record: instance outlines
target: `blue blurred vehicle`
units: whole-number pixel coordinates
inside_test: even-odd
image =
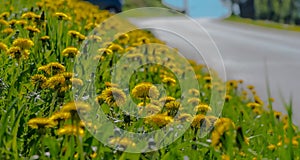
[[[122,11],[123,0],[84,0],[87,1],[95,5],[99,6],[99,8],[103,10],[107,10],[113,13],[118,13]]]

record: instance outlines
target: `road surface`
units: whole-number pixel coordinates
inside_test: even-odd
[[[281,94],[287,102],[292,96],[293,100],[294,122],[300,127],[300,33],[272,29],[231,22],[227,22],[220,20],[197,19],[197,22],[201,24],[208,32],[218,48],[225,64],[227,79],[244,80],[245,84],[251,84],[255,86],[259,95],[266,101],[267,99],[266,75],[268,75],[272,96],[275,100],[274,107],[276,110],[285,112],[284,106],[281,98]],[[154,29],[155,34],[161,39],[166,41],[169,45],[177,48],[183,53],[192,53],[191,47],[183,43],[174,33],[180,34],[184,33],[191,42],[200,42],[205,46],[207,42],[207,38],[202,39],[206,33],[195,29],[195,25],[190,25],[191,22],[185,19],[173,17],[161,18],[134,19],[132,20],[137,26],[142,27],[155,24],[155,26],[169,29],[174,32],[173,34],[163,31]],[[200,61],[197,57],[187,54],[188,58],[195,58]],[[209,49],[203,50],[209,53]]]

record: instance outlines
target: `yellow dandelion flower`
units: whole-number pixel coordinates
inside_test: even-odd
[[[83,85],[83,81],[81,79],[75,78],[71,78],[70,80],[72,84],[78,86],[82,86]]]
[[[65,85],[65,78],[61,75],[57,75],[50,77],[46,82],[44,86],[51,89],[58,89],[63,86]]]
[[[87,24],[86,24],[84,28],[85,30],[89,30],[93,28],[97,27],[97,24],[93,23],[89,23]]]
[[[211,125],[210,121],[206,118],[206,116],[202,114],[200,114],[196,115],[193,119],[193,120],[191,124],[192,127],[197,128],[202,128],[200,127],[208,128],[210,125],[211,127]]]
[[[95,35],[91,35],[87,37],[87,39],[92,40],[96,42],[102,42],[102,38],[99,36]]]
[[[148,37],[144,36],[139,38],[138,39],[138,43],[145,44],[146,44],[150,43],[150,39]]]
[[[3,26],[9,26],[9,24],[6,20],[0,19],[0,24]]]
[[[112,50],[114,52],[123,52],[124,50],[125,49],[121,46],[117,44],[114,44],[110,45],[108,49]]]
[[[163,97],[159,99],[159,101],[161,104],[165,104],[171,102],[171,101],[175,101],[176,99],[175,98],[170,96],[165,96],[167,97]]]
[[[252,108],[250,109],[260,108],[261,106],[261,105],[255,102],[249,102],[248,104],[247,102],[247,107]]]
[[[13,46],[18,47],[23,50],[28,49],[30,49],[33,45],[34,47],[34,44],[32,40],[25,38],[17,38],[17,39],[13,41]]]
[[[71,118],[71,114],[68,112],[57,112],[55,113],[49,118],[50,120],[60,122],[58,121],[66,120],[70,118]]]
[[[25,20],[20,20],[16,21],[16,24],[19,25],[23,26],[27,25],[28,22]]]
[[[78,136],[76,135],[83,136],[84,136],[84,129],[83,129],[80,127],[79,127],[72,125],[66,125],[62,128],[60,128],[57,132],[58,135],[71,135]]]
[[[62,106],[64,107],[61,108],[61,112],[68,112],[72,114],[70,115],[72,115],[78,112],[85,112],[91,110],[91,109],[90,105],[84,102],[78,101],[73,101],[71,102],[70,102]]]
[[[188,103],[192,104],[192,106],[196,106],[200,104],[201,100],[198,98],[190,98],[189,100],[188,98]]]
[[[93,60],[99,61],[103,61],[105,58],[106,57],[99,55],[97,55],[93,57]]]
[[[197,112],[201,113],[206,114],[207,112],[212,110],[210,106],[206,104],[201,104],[197,105],[194,109],[195,111],[196,112],[199,113]]]
[[[217,120],[216,121],[214,125],[215,129],[213,130],[219,133],[223,133],[222,134],[227,131],[233,128],[235,128],[235,126],[231,119],[227,118],[220,118]]]
[[[66,84],[62,84],[62,85],[57,87],[56,90],[58,90],[60,92],[65,92],[69,90],[72,86],[68,84],[64,83]]]
[[[206,83],[210,83],[212,81],[212,77],[210,76],[206,76],[202,79],[204,79]]]
[[[85,40],[86,38],[87,37],[79,32],[73,30],[69,30],[71,31],[68,31],[68,36],[69,34],[72,38],[76,38],[80,40],[81,41]]]
[[[289,131],[287,130],[291,127],[290,126],[288,123],[284,125],[283,129],[286,131]],[[292,130],[295,131],[297,130],[297,127],[293,125],[292,126]]]
[[[32,128],[36,129],[43,128],[51,128],[56,126],[58,124],[56,123],[50,119],[48,118],[33,118],[29,120],[27,124]]]
[[[189,88],[188,93],[194,96],[199,96],[200,94],[199,90],[197,89],[190,89]]]
[[[21,17],[23,19],[38,19],[41,17],[33,12],[25,12],[27,13],[23,13]]]
[[[50,39],[50,37],[48,36],[42,36],[40,39],[45,42],[45,41],[49,41]]]
[[[73,79],[74,73],[70,72],[64,72],[59,75],[62,75],[66,80],[70,80],[72,77]]]
[[[9,17],[10,13],[8,12],[4,12],[0,14],[0,18],[4,18],[5,19]]]
[[[168,124],[173,122],[173,118],[169,116],[162,114],[156,114],[151,116],[150,116],[146,118],[145,119],[145,123],[149,124],[153,124],[159,126],[157,127],[162,127]]]
[[[253,90],[255,87],[253,85],[249,85],[246,87],[250,90]]]
[[[95,152],[89,155],[89,156],[91,159],[95,159],[97,157],[97,153]]]
[[[261,105],[265,104],[264,103],[259,96],[254,96],[254,101],[259,104]]]
[[[135,147],[136,145],[133,141],[127,138],[115,137],[117,138],[112,138],[109,140],[109,144],[114,146],[123,147],[124,147],[125,150],[127,147]]]
[[[118,86],[118,84],[116,84],[109,82],[105,82],[105,86],[108,88],[113,87],[113,88],[117,88]]]
[[[131,47],[138,47],[142,45],[142,43],[140,42],[136,42],[138,43],[133,43],[132,42]]]
[[[40,33],[40,30],[38,28],[30,26],[26,26],[28,27],[25,27],[25,29],[32,33]]]
[[[242,93],[243,96],[247,96],[248,94],[249,93],[245,90],[243,90]]]
[[[12,47],[7,50],[7,54],[11,56],[11,57],[19,60],[20,58],[24,57],[24,59],[28,58],[29,54],[29,52],[25,50],[25,51],[23,50],[19,47]]]
[[[71,20],[71,16],[70,18],[67,14],[61,12],[57,12],[53,15],[56,17],[60,20]]]
[[[238,88],[238,82],[235,80],[231,80],[227,82],[227,87],[235,89]]]
[[[80,122],[80,127],[84,128],[82,129],[87,128],[95,130],[99,127],[96,125],[95,126],[93,122],[81,121]]]
[[[116,88],[106,88],[106,89],[102,91],[101,95],[99,95],[96,99],[97,102],[101,102],[99,101],[104,100],[108,105],[113,106],[121,106],[125,104],[126,102],[126,97],[125,93],[121,90]]]
[[[149,103],[148,105],[147,103],[145,107],[141,107],[143,106],[143,104],[139,104],[136,106],[138,106],[140,110],[139,111],[139,115],[145,116],[149,116],[157,113],[161,111],[161,107],[158,106],[154,104]]]
[[[68,47],[64,49],[62,53],[62,55],[68,57],[69,58],[73,58],[80,54],[79,50],[77,48],[73,47]]]
[[[222,146],[221,139],[221,137],[223,133],[221,134],[215,131],[213,131],[211,135],[211,144],[213,147],[218,148]]]
[[[277,118],[279,120],[282,114],[282,113],[278,111],[274,111],[274,115],[276,119]]]
[[[0,50],[2,50],[6,52],[8,49],[7,45],[1,42],[0,43]]]
[[[130,37],[129,36],[128,34],[118,34],[117,33],[116,38],[118,38],[118,40],[122,40],[123,42],[123,40],[128,41]]]
[[[193,118],[190,114],[184,113],[181,114],[175,119],[181,122],[190,122],[194,119]]]
[[[98,53],[102,55],[103,56],[111,55],[113,53],[111,49],[104,48],[100,48],[98,51]]]
[[[152,85],[152,83],[148,82],[143,82],[139,84],[134,87],[132,91],[132,95],[136,98],[144,99],[145,98],[151,98],[155,99],[158,98],[159,94],[159,92],[156,86]]]
[[[10,34],[14,32],[15,31],[11,28],[6,28],[2,30],[2,33],[6,34]]]
[[[225,98],[225,102],[229,102],[232,98],[232,96],[228,95],[226,95]]]
[[[284,124],[287,124],[289,119],[288,115],[284,115],[286,116],[283,116],[282,121]]]
[[[163,78],[162,82],[168,84],[166,85],[172,86],[176,85],[176,80],[170,77],[166,77],[164,78]]]
[[[118,34],[114,37],[116,37],[117,40],[118,38],[119,43],[122,44],[127,44],[130,38],[128,34]]]
[[[273,151],[277,148],[276,145],[272,144],[270,144],[267,148],[272,151]]]
[[[221,158],[223,160],[230,160],[230,156],[225,154],[223,154]]]
[[[31,77],[31,80],[33,84],[38,84],[42,86],[43,86],[43,83],[44,85],[47,80],[47,78],[43,75],[39,74],[35,74],[35,75]]]
[[[178,110],[181,106],[180,102],[175,101],[171,101],[165,104],[165,108],[169,110]]]
[[[246,153],[245,153],[241,151],[240,153],[239,151],[239,155],[242,157],[246,157]]]
[[[264,111],[263,110],[259,108],[256,108],[251,111],[257,115],[261,115]]]
[[[218,117],[212,116],[206,116],[206,117],[213,125],[218,119]]]
[[[52,62],[44,66],[39,67],[38,70],[43,71],[47,73],[49,75],[53,74],[54,75],[56,74],[65,72],[66,69],[64,68],[66,67],[61,64],[57,62]]]

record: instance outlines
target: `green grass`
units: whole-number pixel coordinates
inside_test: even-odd
[[[283,24],[269,21],[263,20],[254,20],[245,18],[241,18],[236,16],[231,16],[227,18],[226,17],[225,21],[228,21],[240,23],[249,24],[253,25],[258,26],[269,28],[283,30],[291,31],[300,32],[300,26],[295,25]]]
[[[130,23],[116,20],[111,23],[106,23],[97,28],[98,37],[88,36],[94,27],[94,23],[99,24],[112,15],[107,12],[100,11],[95,7],[72,0],[70,5],[64,0],[56,1],[48,0],[47,5],[39,3],[40,7],[36,7],[35,0],[29,4],[25,1],[9,3],[5,3],[5,7],[0,8],[0,13],[9,12],[8,16],[1,16],[0,37],[0,128],[0,159],[28,159],[36,157],[40,159],[82,159],[183,159],[187,157],[191,159],[276,159],[300,159],[300,153],[299,142],[300,138],[299,129],[292,124],[292,108],[291,103],[286,103],[287,115],[274,111],[271,99],[262,99],[257,95],[254,87],[244,85],[242,81],[232,80],[225,82],[219,79],[215,72],[209,72],[205,65],[198,64],[191,60],[187,62],[184,58],[179,56],[175,49],[162,47],[163,43],[147,30],[134,30],[118,37],[120,31],[124,26],[134,28]],[[146,142],[140,143],[143,136],[136,138],[121,139],[119,131],[107,123],[113,124],[124,130],[136,133],[150,132],[159,129],[172,121],[176,123],[174,127],[161,130],[164,136],[149,137]],[[127,153],[116,149],[144,150],[169,141],[175,141],[160,149],[145,153]],[[33,7],[32,11],[41,17],[31,18],[24,18],[24,7],[29,8]],[[182,122],[188,122],[187,130],[177,138],[175,133],[180,130]],[[220,120],[217,104],[222,101],[210,101],[213,99],[225,100]],[[18,38],[25,38],[27,42],[34,42],[34,47],[30,44],[25,46],[18,44]],[[54,15],[58,12],[64,12],[70,17],[64,20]],[[31,35],[27,26],[36,27],[40,31]],[[72,46],[81,51],[79,55],[76,49],[67,54],[65,49]],[[91,39],[89,45],[83,45],[82,36]],[[174,116],[178,111],[188,113],[179,115],[182,119]],[[111,74],[114,69],[121,69],[115,76]],[[151,116],[147,118],[136,118],[136,115]],[[49,36],[50,40],[42,40],[42,36]],[[78,31],[75,35],[69,34],[73,30]],[[169,97],[167,103],[164,99],[166,95],[174,98]],[[153,63],[145,65],[140,64],[149,61]],[[74,100],[82,102],[74,106]],[[23,26],[20,20],[27,21]],[[101,55],[98,49],[106,52]],[[129,73],[130,69],[137,69]],[[76,73],[72,78],[72,72]],[[188,88],[187,92],[182,88]],[[208,134],[202,134],[211,130]],[[116,36],[116,40],[111,39]]]

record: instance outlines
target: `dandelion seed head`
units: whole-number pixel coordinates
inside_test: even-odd
[[[143,82],[139,84],[134,87],[132,91],[132,95],[136,98],[142,99],[144,98],[148,98],[155,99],[159,97],[159,92],[156,86],[152,85],[152,83],[148,82]]]
[[[126,102],[126,97],[125,93],[121,90],[120,89],[111,87],[112,88],[106,88],[106,89],[102,91],[101,95],[99,95],[96,99],[97,102],[101,102],[99,101],[104,100],[108,105],[116,107],[117,106],[121,106],[125,104]]]

